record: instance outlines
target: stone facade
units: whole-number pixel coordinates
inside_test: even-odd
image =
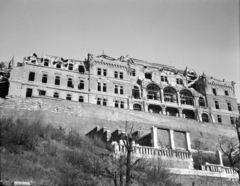
[[[79,60],[65,59],[53,56],[45,56],[41,59],[35,54],[24,58],[22,66],[15,67],[11,70],[10,85],[8,97],[51,97],[57,100],[63,99],[100,105],[122,109],[127,109],[159,114],[195,120],[199,122],[219,123],[230,124],[235,122],[235,118],[239,116],[238,108],[235,96],[234,82],[221,81],[204,74],[200,76],[194,71],[187,68],[183,70],[176,69],[175,67],[153,63],[122,56],[117,60],[104,54],[97,56],[91,54],[83,61]]]

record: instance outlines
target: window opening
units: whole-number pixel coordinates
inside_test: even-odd
[[[69,70],[73,70],[73,64],[69,64],[68,68]]]
[[[39,90],[39,96],[45,96],[46,95],[46,91],[44,90]]]
[[[138,87],[137,86],[134,86],[133,90],[132,88],[132,96],[136,99],[140,98],[140,92]]]
[[[205,102],[203,98],[201,97],[199,97],[199,101],[197,102],[199,102],[199,106],[205,107]]]
[[[72,78],[68,78],[67,85],[67,87],[72,88],[73,88],[73,85]]]
[[[118,72],[116,71],[114,71],[114,78],[118,78]]]
[[[84,97],[83,96],[79,96],[79,102],[84,102]]]
[[[103,92],[107,92],[107,84],[105,83],[103,83]]]
[[[171,87],[166,87],[164,90],[164,100],[167,102],[177,102],[177,97],[175,89],[174,89]]]
[[[49,66],[49,61],[50,60],[46,59],[44,61],[44,66]]]
[[[219,105],[218,101],[215,101],[215,108],[218,109],[219,109]]]
[[[205,113],[203,113],[202,116],[202,122],[209,122],[209,119],[207,114]]]
[[[134,104],[133,106],[133,110],[141,111],[141,105],[137,104]]]
[[[53,98],[54,97],[55,98],[59,98],[59,93],[58,92],[54,92]]]
[[[120,79],[123,79],[123,72],[120,72]]]
[[[26,97],[32,97],[32,89],[31,88],[27,88],[26,91]]]
[[[34,81],[35,79],[35,72],[31,72],[30,71],[28,80],[30,81]]]
[[[118,94],[118,85],[115,85],[115,94]]]
[[[97,105],[101,105],[101,99],[99,98],[97,98]]]
[[[123,86],[120,86],[120,94],[123,95],[124,94],[124,90]]]
[[[182,90],[180,93],[181,104],[189,105],[193,105],[193,97],[191,92],[187,90]]]
[[[160,90],[158,86],[153,84],[152,84],[148,86],[147,87],[147,95],[148,99],[151,99],[156,100],[160,98]]]
[[[130,75],[132,76],[136,76],[136,72],[135,69],[131,69],[131,71]]]
[[[101,83],[98,82],[98,91],[101,91]]]
[[[103,99],[103,106],[107,106],[107,99]]]
[[[47,74],[43,74],[42,81],[42,83],[47,83]]]
[[[97,74],[100,75],[101,75],[101,68],[98,68],[97,70]]]
[[[103,76],[107,76],[107,69],[103,69]]]
[[[56,76],[55,79],[55,85],[60,85],[60,76]]]
[[[120,108],[124,108],[124,102],[122,100],[120,103]]]
[[[82,89],[84,89],[84,80],[80,80],[79,86],[77,87],[81,90]]]
[[[235,122],[234,117],[230,117],[231,124],[235,124]]]
[[[231,103],[228,102],[227,104],[228,108],[228,111],[232,111]]]
[[[115,100],[115,106],[117,109],[119,105],[119,101]]]
[[[217,95],[216,90],[214,87],[212,90],[214,95],[216,96]]]
[[[150,79],[151,81],[152,77],[152,74],[150,73],[145,73],[145,77],[146,79]]]
[[[225,95],[228,96],[229,96],[229,94],[227,90],[225,90]]]
[[[57,63],[56,68],[60,68],[59,69],[61,68],[61,64],[59,63]]]
[[[221,116],[219,115],[217,115],[218,123],[221,123],[222,121]]]
[[[67,94],[67,95],[66,99],[69,100],[71,100],[71,94]]]
[[[85,71],[84,67],[81,65],[80,64],[78,68],[80,73],[84,73]]]

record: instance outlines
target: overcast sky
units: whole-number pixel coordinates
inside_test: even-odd
[[[131,57],[157,63],[169,65],[184,70],[186,66],[193,69],[200,75],[204,72],[205,74],[221,80],[232,81],[236,81],[236,97],[240,103],[240,78],[239,74],[240,70],[239,59],[239,0],[144,0],[85,0],[87,1],[76,0],[0,0],[0,61],[5,61],[10,60],[14,55],[15,61],[22,61],[23,57],[29,55],[34,52],[39,56],[47,54],[66,58],[82,60],[87,57],[87,53],[91,53],[97,55],[104,53],[112,57],[117,58],[127,54]]]

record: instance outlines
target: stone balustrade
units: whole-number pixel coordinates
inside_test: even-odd
[[[206,165],[202,165],[202,167],[201,167],[203,171],[218,172],[229,174],[233,175],[236,174],[236,175],[238,174],[234,168],[230,167],[226,167],[221,165],[211,164],[206,163]]]
[[[142,146],[134,146],[133,149],[134,147],[133,151],[135,154],[148,155],[156,156],[167,157],[173,158],[174,157],[184,159],[191,159],[192,157],[191,153],[188,151],[176,150],[161,148],[157,148]],[[126,147],[124,145],[120,145],[116,144],[115,149],[116,150],[119,152],[126,152]]]

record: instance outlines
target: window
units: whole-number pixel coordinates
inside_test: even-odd
[[[120,79],[123,79],[123,72],[120,72]]]
[[[132,76],[136,76],[136,72],[135,69],[131,69],[131,71],[130,75]]]
[[[115,100],[115,107],[118,108],[119,106],[119,101]]]
[[[207,114],[205,113],[203,113],[202,116],[202,122],[209,122],[209,119]]]
[[[80,73],[84,73],[85,71],[84,66],[80,65],[79,65],[78,69]]]
[[[67,94],[67,95],[66,99],[69,100],[71,100],[71,94]]]
[[[47,83],[47,74],[43,74],[42,81],[42,83]]]
[[[105,69],[103,69],[103,76],[107,76],[107,70]]]
[[[60,85],[60,76],[56,76],[55,79],[55,85]]]
[[[175,89],[171,87],[166,87],[164,90],[164,100],[167,102],[177,102],[177,94]]]
[[[161,76],[161,81],[163,82],[167,82],[167,76]]]
[[[44,66],[49,66],[49,60],[48,59],[44,59]]]
[[[114,78],[118,78],[118,72],[116,71],[114,71]]]
[[[142,109],[141,110],[141,105],[139,104],[134,104],[133,106],[133,110],[141,111]]]
[[[219,109],[219,105],[218,101],[215,101],[215,108],[218,109]]]
[[[46,95],[46,91],[44,90],[39,90],[39,96],[45,96]]]
[[[84,97],[83,96],[79,96],[79,102],[84,102]]]
[[[203,98],[201,97],[199,97],[199,101],[197,102],[199,102],[199,106],[205,107],[205,102]]]
[[[234,117],[230,117],[231,124],[235,124],[235,122]]]
[[[107,106],[107,99],[103,99],[103,106]]]
[[[35,72],[30,72],[29,75],[28,81],[34,81],[35,79]]]
[[[101,75],[101,68],[98,68],[97,71],[97,75]]]
[[[221,116],[219,115],[217,115],[218,123],[221,123],[222,121]]]
[[[225,90],[225,96],[229,96],[229,94],[227,90]]]
[[[118,85],[115,85],[115,94],[118,94]]]
[[[178,78],[177,77],[176,82],[177,84],[182,85],[183,85],[183,80]]]
[[[69,64],[68,69],[69,70],[73,70],[73,64]]]
[[[54,92],[53,98],[54,97],[55,98],[59,98],[59,93],[58,92]]]
[[[101,99],[99,98],[97,98],[97,105],[101,105]]]
[[[26,91],[26,97],[32,97],[32,89],[31,88],[27,88]]]
[[[189,105],[193,105],[193,97],[191,92],[187,90],[183,90],[179,92],[181,93],[180,94],[181,104]]]
[[[61,64],[59,63],[57,63],[56,68],[62,69],[61,68]]]
[[[74,88],[72,80],[72,78],[68,78],[67,85],[67,87],[72,88]]]
[[[232,111],[231,103],[227,102],[228,110],[228,111]]]
[[[148,99],[151,99],[156,100],[160,98],[160,89],[157,85],[153,84],[151,84],[147,86],[147,95]]]
[[[217,95],[216,90],[214,87],[212,90],[214,95],[216,96]]]
[[[78,88],[78,89],[82,90],[80,89],[84,89],[84,80],[80,80],[80,82]]]
[[[133,90],[132,88],[132,96],[136,99],[140,98],[140,92],[138,87],[137,86],[134,86]]]
[[[123,86],[120,86],[120,94],[123,95],[124,94],[124,90]]]
[[[101,91],[101,84],[102,83],[98,82],[98,89],[97,87],[98,91]]]
[[[124,108],[124,102],[122,100],[120,103],[120,108]]]
[[[106,83],[103,83],[103,92],[107,92],[107,87]]]
[[[145,73],[145,77],[146,79],[150,79],[151,81],[152,77],[152,74],[150,73]]]

